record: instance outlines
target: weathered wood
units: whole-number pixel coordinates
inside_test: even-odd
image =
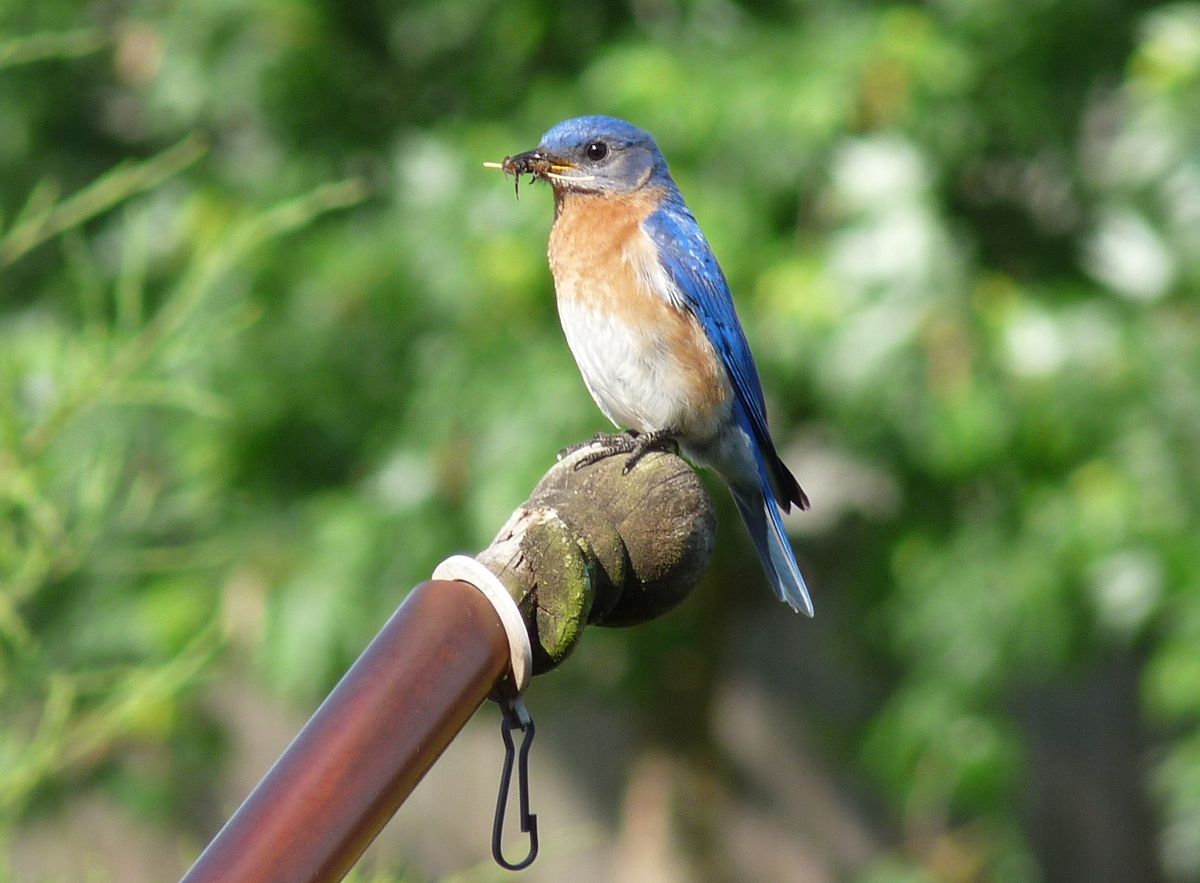
[[[560,665],[577,643],[585,625],[630,626],[657,617],[681,602],[700,579],[707,565],[715,538],[715,516],[703,483],[687,463],[674,454],[655,452],[645,455],[629,473],[622,473],[628,456],[612,456],[581,468],[574,467],[591,450],[584,447],[557,463],[541,480],[526,503],[516,510],[491,545],[476,557],[499,577],[521,608],[533,639],[535,675]]]

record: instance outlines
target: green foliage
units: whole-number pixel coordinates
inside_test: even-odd
[[[69,198],[57,199],[50,184],[37,190],[0,237],[0,265],[13,264],[51,238],[62,237],[61,276],[47,273],[46,286],[74,293],[72,298],[47,299],[10,314],[0,331],[4,356],[0,369],[6,399],[0,448],[0,573],[4,574],[0,669],[5,718],[18,723],[1,733],[0,818],[13,819],[27,810],[40,791],[99,771],[124,739],[156,741],[191,730],[181,693],[194,683],[218,645],[216,575],[229,566],[235,547],[221,523],[228,510],[208,460],[227,413],[202,352],[226,345],[246,306],[216,294],[242,260],[265,243],[309,224],[316,215],[360,200],[356,182],[326,186],[257,214],[221,219],[199,235],[194,200],[172,201],[178,227],[156,241],[160,255],[150,256],[151,213],[166,207],[131,205],[110,232],[121,250],[108,261],[82,229],[96,216],[157,186],[199,160],[206,149],[191,137],[149,160],[119,167]],[[172,265],[159,286],[152,263]]]
[[[834,630],[838,654],[869,679],[874,697],[857,720],[828,727],[830,757],[872,782],[900,832],[940,825],[993,877],[1027,880],[1036,864],[1021,814],[1030,735],[1013,708],[1029,690],[1076,681],[1111,658],[1137,658],[1141,687],[1134,713],[1156,749],[1145,792],[1157,808],[1159,860],[1175,880],[1200,875],[1200,307],[1200,7],[1191,2],[1145,9],[1092,0],[1071,3],[661,4],[446,3],[80,4],[59,0],[0,9],[0,721],[0,818],[11,824],[95,785],[176,819],[219,751],[196,688],[247,655],[272,688],[310,702],[328,688],[411,585],[451,551],[483,547],[562,446],[602,428],[558,332],[543,248],[551,211],[545,191],[510,187],[478,164],[529,147],[553,121],[588,111],[621,114],[653,130],[728,273],[767,388],[776,433],[817,508],[792,522],[819,611],[812,628]],[[764,616],[770,600],[755,574],[726,603],[705,592],[670,622],[599,641],[563,679],[640,703],[651,720],[672,697],[670,659],[705,660],[725,641],[705,618]],[[906,842],[866,880],[940,878],[920,847]],[[727,517],[725,575],[757,572]],[[138,749],[162,755],[151,777],[133,759]],[[820,706],[787,709],[820,721]]]

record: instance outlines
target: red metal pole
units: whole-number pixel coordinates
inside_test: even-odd
[[[463,582],[429,581],[415,588],[262,780],[182,879],[184,883],[253,883],[341,880],[508,669],[510,649],[503,627],[490,603],[477,589]]]

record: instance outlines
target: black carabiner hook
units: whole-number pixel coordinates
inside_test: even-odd
[[[495,860],[501,867],[511,871],[521,870],[531,865],[537,855],[538,847],[537,816],[529,812],[528,754],[535,735],[535,725],[519,696],[515,698],[503,697],[499,701],[502,712],[501,732],[506,752],[500,783],[495,817],[493,826],[492,853]],[[518,863],[511,863],[505,859],[502,849],[502,839],[504,820],[516,752],[511,731],[515,728],[522,730],[523,736],[519,752],[518,771],[519,806],[521,832],[529,834],[530,848],[526,857]]]

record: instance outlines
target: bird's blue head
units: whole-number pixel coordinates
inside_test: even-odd
[[[506,172],[519,175],[529,173],[550,183],[557,192],[572,191],[611,194],[629,194],[649,185],[670,183],[670,178],[666,161],[651,135],[627,122],[613,117],[594,115],[564,120],[546,132],[537,148],[506,159],[502,166]]]

